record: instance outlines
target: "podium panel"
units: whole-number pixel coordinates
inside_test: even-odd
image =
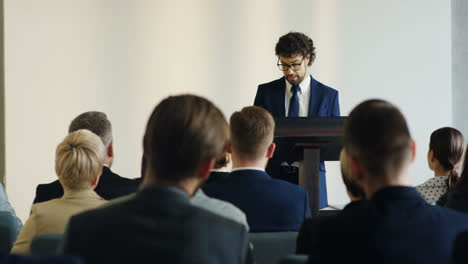
[[[277,145],[278,154],[270,161],[269,166],[270,170],[277,170],[284,161],[290,163],[293,161],[303,160],[303,168],[304,172],[299,174],[298,184],[307,190],[309,197],[309,202],[312,216],[317,216],[319,211],[320,164],[324,161],[338,161],[342,146],[343,132],[343,125],[346,117],[307,117],[287,118],[283,117],[281,118],[275,118],[275,138],[274,140]]]

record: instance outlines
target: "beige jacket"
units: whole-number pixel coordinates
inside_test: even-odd
[[[63,234],[70,218],[74,215],[90,209],[93,209],[107,202],[92,190],[84,190],[64,194],[61,198],[51,200],[35,204],[32,205],[30,216],[24,225],[11,251],[12,254],[16,254],[25,255],[30,253],[30,243],[35,236],[43,234]]]

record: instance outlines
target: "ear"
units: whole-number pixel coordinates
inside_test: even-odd
[[[311,58],[310,59],[310,54],[306,56],[305,60],[305,64],[307,67],[309,63]]]
[[[212,170],[216,162],[216,159],[212,158],[214,159],[210,159],[202,163],[198,170],[198,179],[199,177],[203,181],[208,179],[211,172],[211,168]]]
[[[362,171],[362,167],[359,161],[348,155],[348,162],[352,171],[351,176],[355,181],[359,183],[362,182],[362,181],[364,177]]]
[[[428,150],[428,159],[430,162],[434,162],[435,160],[435,159],[434,155],[433,150]]]
[[[109,144],[109,145],[107,149],[107,156],[109,157],[113,157],[114,155],[113,147],[113,143],[112,140]]]
[[[410,144],[412,145],[410,146],[411,152],[410,163],[413,163],[416,157],[416,142],[413,140],[412,139]]]
[[[271,143],[267,150],[267,152],[266,157],[270,159],[271,158],[273,157],[276,146],[275,143]]]
[[[230,154],[232,154],[232,146],[230,142],[229,144],[227,144],[226,148],[226,152]]]

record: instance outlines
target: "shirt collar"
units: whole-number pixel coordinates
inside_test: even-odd
[[[429,179],[417,187],[446,187],[447,185],[448,176],[437,176]]]
[[[243,170],[256,170],[265,172],[263,171],[266,171],[262,168],[256,167],[239,167],[237,168],[233,168],[231,171],[231,172]]]
[[[228,169],[212,169],[209,171],[214,172],[228,172],[229,174],[230,170]]]
[[[311,76],[309,73],[306,78],[299,84],[300,90],[299,89],[299,94],[304,94],[308,92],[310,88]],[[285,77],[286,87],[286,89],[289,94],[291,93],[291,88],[292,86],[286,79]]]

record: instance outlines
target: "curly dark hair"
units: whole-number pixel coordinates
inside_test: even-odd
[[[308,65],[309,66],[312,64],[316,57],[315,48],[313,42],[309,37],[302,33],[298,32],[290,32],[280,37],[276,45],[275,50],[277,56],[290,57],[300,54],[305,58],[308,55],[310,55],[310,59]]]

